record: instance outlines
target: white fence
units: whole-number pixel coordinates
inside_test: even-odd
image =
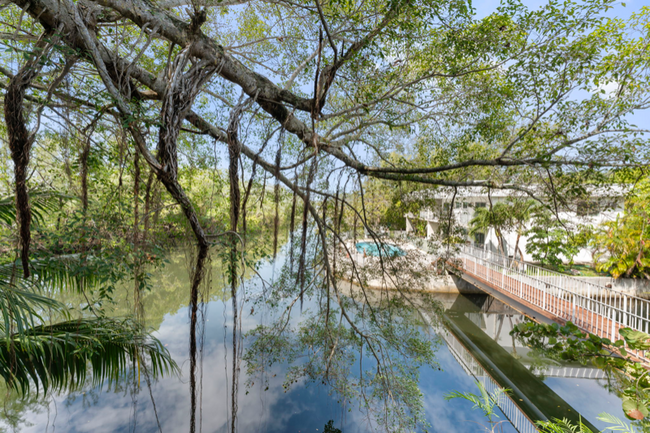
[[[467,374],[472,376],[483,384],[487,392],[491,394],[495,391],[503,389],[477,361],[474,357],[451,332],[444,327],[440,326],[435,328],[437,333],[441,336],[446,343],[451,353]],[[505,416],[519,433],[534,433],[538,431],[535,425],[522,411],[508,394],[500,394],[497,404]]]
[[[644,332],[650,332],[650,301],[624,292],[591,283],[572,276],[565,275],[525,263],[519,262],[496,253],[482,250],[468,245],[461,250],[460,257],[464,271],[494,285],[503,291],[511,294],[555,316],[572,322],[583,330],[614,341],[622,338],[618,334],[618,329],[627,327]],[[633,351],[636,356],[648,363],[650,360],[645,351]]]

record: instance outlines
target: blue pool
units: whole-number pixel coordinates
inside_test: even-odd
[[[356,248],[359,253],[363,253],[364,251],[367,255],[374,256],[379,256],[379,251],[378,244],[371,242],[360,242],[356,244]],[[405,256],[407,253],[400,248],[394,245],[381,244],[383,250],[382,255],[387,256],[394,257],[398,257]]]

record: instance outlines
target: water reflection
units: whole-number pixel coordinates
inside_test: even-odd
[[[287,316],[287,307],[299,295],[290,288],[291,276],[284,273],[278,262],[262,262],[258,270],[264,281],[278,284],[273,292],[256,276],[250,275],[238,289],[242,295],[240,322],[246,360],[241,369],[236,428],[239,432],[329,431],[362,432],[374,430],[395,431],[400,424],[395,411],[405,407],[405,400],[422,414],[422,423],[413,428],[437,432],[475,432],[484,419],[467,401],[444,401],[443,395],[452,390],[476,392],[474,381],[493,377],[474,353],[440,320],[444,316],[451,317],[469,340],[491,340],[489,355],[500,349],[558,396],[592,421],[592,413],[620,407],[594,371],[576,370],[575,366],[546,364],[529,356],[527,349],[511,339],[508,330],[523,317],[491,298],[390,292],[363,292],[353,286],[341,286],[339,295],[330,292],[330,319],[326,320],[323,306],[328,304],[328,294],[312,288],[302,310]],[[9,431],[37,432],[50,431],[83,432],[159,432],[151,398],[145,385],[138,389],[127,379],[109,390],[97,387],[54,397],[47,401],[7,402],[2,426]],[[155,289],[144,298],[147,321],[181,367],[182,378],[167,377],[151,385],[162,432],[187,432],[190,418],[188,336],[188,277],[184,254],[171,255],[168,267],[151,276]],[[233,368],[232,335],[233,310],[218,261],[214,260],[205,321],[202,361],[199,377],[197,432],[231,432]],[[378,362],[367,343],[345,325],[339,303],[383,353]],[[262,329],[278,330],[278,324],[286,323],[280,349],[263,340]],[[503,405],[504,413],[524,432],[514,408]],[[115,306],[116,313],[130,309],[130,297],[125,295]],[[378,376],[376,366],[383,361],[386,374],[393,374],[391,383]],[[412,356],[428,353],[416,342],[426,341],[433,357],[419,360]],[[509,425],[504,431],[517,431]],[[509,370],[504,375],[513,381]],[[405,419],[413,413],[404,411]]]

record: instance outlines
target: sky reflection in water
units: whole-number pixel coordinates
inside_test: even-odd
[[[253,378],[254,386],[246,389],[246,368],[242,361],[239,397],[238,432],[321,432],[329,420],[345,433],[370,431],[366,414],[360,411],[356,402],[339,404],[326,385],[302,381],[293,385],[285,392],[283,385],[287,366],[275,365],[267,371],[268,390],[263,389],[261,378]],[[140,393],[133,393],[130,383],[119,390],[94,389],[53,397],[48,403],[23,413],[22,432],[89,432],[98,433],[121,432],[157,432],[158,428],[147,387],[142,379]],[[232,316],[230,301],[213,300],[208,304],[205,328],[202,380],[202,409],[197,415],[197,425],[201,423],[203,432],[227,432],[229,426],[231,373],[225,369],[232,366],[231,329]],[[443,396],[452,390],[477,392],[474,379],[466,373],[447,346],[442,344],[436,354],[441,371],[424,366],[421,371],[420,387],[424,396],[424,406],[431,432],[475,432],[483,429],[478,424],[487,424],[479,410],[471,410],[472,403],[459,399],[445,401]],[[151,325],[158,328],[155,334],[168,348],[182,370],[182,378],[166,377],[151,387],[163,432],[183,432],[188,430],[190,406],[188,376],[188,310],[177,303],[175,308],[171,305],[161,321]],[[550,377],[544,382],[597,426],[602,427],[594,418],[599,412],[606,411],[622,417],[620,399],[603,388],[604,380],[570,379]],[[187,290],[187,277],[180,259],[161,270],[157,281],[175,281],[182,296]],[[243,307],[242,329],[244,333],[261,323],[269,323],[273,313],[260,308],[251,316],[249,304]],[[272,264],[266,263],[258,270],[265,279],[272,280],[275,270]],[[259,290],[257,277],[246,281],[246,291]],[[497,341],[504,346],[509,340],[506,329]],[[511,425],[504,425],[504,432],[515,432]],[[305,302],[305,310],[311,303]]]

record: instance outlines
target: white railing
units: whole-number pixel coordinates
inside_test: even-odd
[[[618,334],[618,329],[627,327],[650,334],[650,301],[619,290],[612,289],[525,263],[515,261],[493,252],[485,251],[468,245],[461,249],[460,258],[462,262],[463,270],[493,285],[506,292],[562,319],[572,322],[583,330],[614,341],[622,338]],[[637,356],[648,364],[650,360],[645,351],[632,351]]]
[[[438,215],[434,212],[430,210],[421,210],[419,213],[419,218],[431,221],[437,221],[438,219]]]
[[[472,376],[478,381],[482,382],[487,392],[491,394],[497,389],[501,390],[503,389],[477,361],[474,357],[450,331],[443,327],[435,327],[437,334],[441,336],[446,343],[451,353],[467,374]],[[497,404],[505,416],[519,433],[534,433],[538,431],[534,424],[522,411],[513,400],[513,397],[508,394],[500,394]]]
[[[608,377],[608,374],[603,370],[598,368],[576,367],[571,367],[564,366],[560,367],[543,367],[534,371],[547,377],[569,378],[592,379],[603,379]]]

